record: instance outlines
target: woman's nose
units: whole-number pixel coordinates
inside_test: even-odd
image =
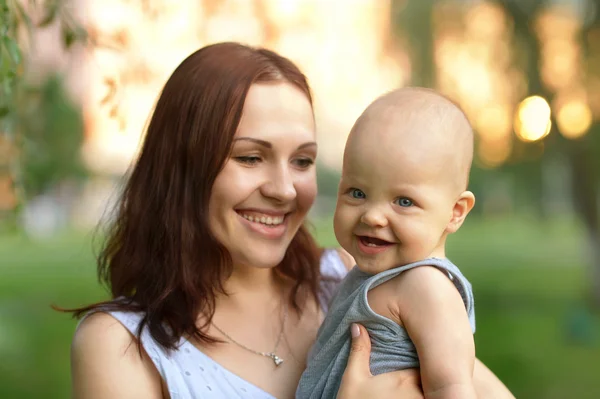
[[[261,187],[262,194],[267,197],[275,199],[281,202],[286,202],[295,199],[297,194],[292,173],[287,167],[282,166],[275,169],[268,177],[269,180]]]

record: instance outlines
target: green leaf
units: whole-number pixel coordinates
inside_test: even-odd
[[[4,38],[4,45],[8,53],[12,59],[15,64],[20,64],[21,60],[21,54],[18,46],[15,40],[10,37],[6,36]]]
[[[0,108],[0,118],[3,118],[9,114],[9,108],[7,106],[3,106],[1,107]]]
[[[55,20],[58,13],[59,7],[58,1],[54,0],[56,1],[49,1],[46,5],[46,10],[45,17],[39,22],[37,26],[40,27],[45,27],[49,25]]]
[[[77,40],[77,34],[70,28],[64,24],[63,23],[62,30],[62,34],[63,42],[65,46],[66,49],[70,48],[73,43]]]
[[[12,87],[11,82],[12,84],[12,79],[5,78],[7,79],[3,79],[2,85],[3,85],[4,93],[8,98],[12,93]]]
[[[25,25],[30,35],[32,34],[33,25],[31,19],[23,7],[23,6],[20,1],[16,1],[15,4],[17,8],[18,13],[21,19]]]

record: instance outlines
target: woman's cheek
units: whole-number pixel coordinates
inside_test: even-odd
[[[308,211],[314,202],[316,198],[317,192],[317,186],[316,177],[313,173],[311,176],[307,176],[299,181],[297,184],[297,188],[298,204],[304,210]]]

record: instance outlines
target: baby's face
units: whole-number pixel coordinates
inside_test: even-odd
[[[418,140],[399,140],[397,134],[387,134],[386,129],[398,129],[398,125],[380,124],[369,124],[364,128],[377,129],[369,134],[356,134],[349,141],[346,149],[334,220],[335,233],[340,245],[353,256],[361,270],[373,274],[432,256],[443,257],[446,232],[453,215],[454,206],[457,200],[457,194],[453,184],[448,184],[452,176],[444,172],[445,165]]]

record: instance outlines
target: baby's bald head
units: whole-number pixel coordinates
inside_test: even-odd
[[[370,104],[356,122],[349,136],[344,157],[344,169],[350,158],[361,152],[365,155],[371,154],[373,159],[399,162],[425,179],[441,179],[445,182],[452,183],[453,189],[462,191],[466,189],[473,156],[473,132],[465,114],[455,103],[433,90],[422,88],[402,88],[384,95]]]

